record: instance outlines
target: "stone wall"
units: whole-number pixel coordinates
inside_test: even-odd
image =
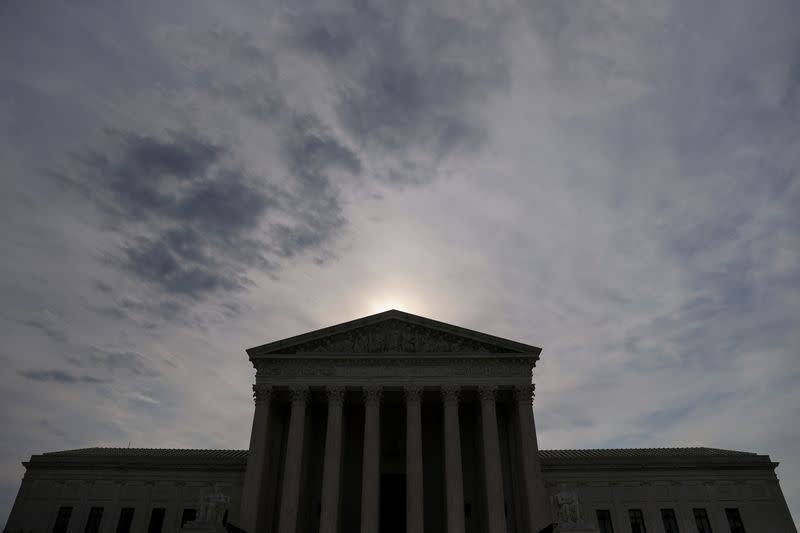
[[[692,508],[706,508],[714,533],[730,532],[724,509],[738,508],[748,533],[797,533],[770,461],[766,459],[736,466],[737,459],[726,459],[727,463],[716,465],[712,459],[679,460],[647,459],[609,461],[551,460],[543,450],[543,473],[550,496],[561,489],[577,493],[582,513],[590,524],[597,525],[596,510],[610,510],[615,533],[631,533],[628,510],[642,509],[648,533],[662,531],[660,509],[674,508],[681,533],[696,533]],[[68,468],[29,468],[23,480],[6,529],[10,533],[50,533],[60,506],[73,506],[68,533],[82,533],[91,507],[104,507],[100,533],[114,533],[122,507],[135,507],[132,533],[146,533],[151,510],[159,506],[166,509],[164,533],[178,532],[183,509],[197,509],[200,496],[216,490],[230,496],[229,522],[237,523],[245,462],[216,465],[211,461],[205,466],[148,468],[106,464],[101,468],[90,467],[88,457],[81,465]],[[465,498],[470,502],[472,517],[466,521],[468,531],[476,533],[484,530],[479,482],[480,470],[465,471]],[[347,487],[343,491],[343,515],[358,517],[358,512],[346,513],[344,509],[358,510],[360,461],[345,458],[343,484]],[[481,454],[468,443],[480,446],[471,423],[461,426],[464,463],[472,463]],[[347,450],[357,451],[361,436],[357,430],[346,434]],[[357,417],[347,427],[360,427]],[[472,419],[472,413],[464,412],[464,420]],[[342,523],[343,528],[355,525]]]
[[[200,497],[215,490],[230,496],[229,521],[237,520],[243,477],[243,472],[217,472],[210,470],[131,470],[127,469],[113,470],[105,468],[101,470],[37,470],[26,473],[5,529],[9,533],[51,533],[60,506],[73,506],[68,533],[83,533],[91,507],[103,507],[100,533],[114,533],[123,507],[135,508],[131,533],[146,533],[152,508],[166,508],[163,532],[175,532],[179,530],[183,509],[197,509]]]
[[[598,525],[596,511],[600,509],[610,510],[615,533],[631,533],[629,509],[642,509],[648,532],[664,531],[660,509],[674,509],[681,532],[696,533],[693,508],[706,508],[713,532],[731,532],[725,513],[725,508],[738,508],[747,533],[797,533],[774,472],[770,469],[758,470],[724,469],[659,470],[655,471],[646,469],[612,470],[597,470],[544,472],[546,486],[551,496],[561,490],[574,491],[577,495],[583,515],[591,525]]]

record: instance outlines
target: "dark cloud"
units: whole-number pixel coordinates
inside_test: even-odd
[[[18,323],[38,330],[48,337],[57,342],[62,343],[68,341],[68,335],[64,328],[54,324],[55,320],[47,316],[42,317],[36,317],[24,319],[14,319]]]
[[[75,169],[52,174],[80,191],[97,207],[105,224],[123,237],[123,242],[109,260],[137,278],[161,290],[164,297],[199,298],[210,293],[240,289],[250,284],[248,269],[272,272],[280,268],[280,260],[314,249],[315,258],[325,257],[324,249],[346,221],[339,200],[339,188],[332,180],[332,176],[355,176],[362,172],[359,156],[335,138],[315,116],[285,113],[287,123],[280,156],[283,165],[276,165],[275,174],[280,176],[280,167],[285,166],[288,176],[283,180],[273,177],[252,177],[242,167],[231,148],[185,132],[155,136],[109,131],[104,149],[91,149],[75,156]],[[104,285],[98,288],[105,293],[110,287]]]
[[[424,182],[430,178],[429,169],[412,169],[405,162],[415,150],[423,149],[431,154],[430,166],[434,166],[444,157],[453,152],[466,153],[479,149],[488,138],[479,110],[491,91],[508,84],[509,76],[501,41],[502,17],[489,17],[485,26],[475,26],[451,17],[399,8],[378,10],[359,3],[346,14],[332,16],[300,15],[290,18],[290,33],[297,48],[328,63],[332,74],[346,78],[338,87],[337,115],[344,130],[368,151],[379,150],[379,157],[393,156],[400,159],[401,172],[378,173],[376,177],[412,183]]]
[[[23,370],[18,372],[18,375],[33,381],[46,382],[53,382],[69,384],[79,383],[92,384],[98,384],[107,383],[110,381],[86,375],[78,376],[71,374],[65,370]]]
[[[77,156],[78,168],[72,173],[58,174],[82,191],[105,215],[105,221],[125,236],[125,241],[114,260],[131,273],[169,293],[193,297],[219,289],[232,289],[243,285],[244,271],[248,266],[267,262],[260,253],[252,251],[253,237],[262,215],[275,204],[265,183],[250,178],[230,164],[231,152],[229,148],[186,133],[172,133],[161,137],[110,131],[105,151],[89,150]]]
[[[122,351],[105,349],[92,346],[89,346],[78,355],[66,359],[80,368],[101,368],[110,374],[117,374],[121,371],[133,376],[154,377],[160,375],[152,362],[138,353],[130,351]]]
[[[172,293],[183,294],[191,296],[220,289],[234,289],[242,285],[236,272],[227,272],[212,259],[206,256],[201,243],[197,243],[191,238],[184,239],[186,232],[168,232],[155,239],[139,237],[124,246],[124,263],[128,270],[142,279],[152,282]]]

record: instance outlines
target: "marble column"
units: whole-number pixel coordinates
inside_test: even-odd
[[[361,520],[361,533],[378,533],[379,525],[380,479],[380,402],[382,390],[380,387],[369,387],[364,389],[365,416],[362,477]]]
[[[545,491],[538,452],[538,448],[532,404],[536,386],[532,385],[515,387],[516,413],[518,420],[522,472],[524,476],[524,490],[526,507],[527,523],[525,531],[536,533],[550,523]]]
[[[464,514],[463,484],[459,416],[459,408],[460,386],[444,386],[442,390],[444,418],[443,422],[446,487],[446,505],[447,533],[464,533],[465,529]]]
[[[406,447],[406,495],[407,533],[420,533],[424,531],[423,494],[423,464],[421,414],[421,396],[423,391],[421,387],[410,386],[404,389],[406,401],[406,434],[407,438]]]
[[[328,405],[328,411],[323,472],[321,512],[320,517],[320,533],[336,533],[338,522],[339,497],[341,472],[343,404],[346,389],[339,387],[332,387],[327,389]]]
[[[270,409],[272,389],[269,385],[253,384],[255,407],[252,428],[240,509],[239,527],[248,532],[254,532],[262,530],[262,525],[258,523],[258,511],[264,497],[266,482],[269,478],[269,474],[266,470],[268,447],[268,435],[270,431]]]
[[[291,391],[291,409],[283,478],[283,488],[279,519],[279,533],[295,533],[298,515],[300,484],[300,477],[302,469],[302,461],[306,406],[309,392],[307,387],[293,387]]]
[[[484,457],[484,477],[486,485],[488,533],[506,533],[506,527],[504,501],[504,490],[502,476],[498,429],[496,411],[496,387],[484,386],[479,389],[480,397],[482,434]]]

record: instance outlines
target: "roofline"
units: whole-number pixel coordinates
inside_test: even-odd
[[[541,450],[539,456],[543,472],[566,472],[578,470],[701,470],[705,469],[766,470],[773,471],[780,464],[771,460],[769,455],[747,454],[741,455],[691,456],[672,456],[602,457],[546,457],[546,453],[559,450]],[[122,456],[109,454],[103,455],[101,447],[95,455],[64,455],[54,452],[31,456],[30,460],[22,462],[27,471],[38,470],[113,469],[170,470],[235,471],[244,471],[247,459],[247,450],[223,450],[238,453],[233,456],[184,457],[176,456]]]
[[[768,455],[749,455],[747,456],[699,456],[683,457],[677,456],[651,457],[600,457],[572,458],[541,458],[542,472],[570,471],[578,469],[601,470],[687,470],[722,469],[774,470],[780,463],[772,461]]]
[[[353,330],[360,327],[376,324],[391,319],[399,319],[409,323],[436,328],[446,332],[486,343],[491,342],[518,352],[522,354],[530,354],[537,358],[541,352],[542,348],[518,342],[454,325],[402,311],[392,309],[383,312],[363,317],[261,345],[246,349],[246,352],[250,358],[272,352],[280,353],[279,350],[298,344],[311,341],[328,336]]]
[[[56,469],[61,470],[84,469],[104,469],[139,468],[143,470],[172,470],[233,471],[243,470],[246,464],[246,455],[242,457],[167,457],[137,456],[131,457],[107,455],[91,455],[69,456],[43,454],[32,455],[29,461],[23,461],[22,465],[28,470]]]

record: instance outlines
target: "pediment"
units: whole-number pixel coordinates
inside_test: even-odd
[[[272,354],[441,354],[517,354],[538,355],[542,349],[410,314],[393,310],[267,344],[246,350],[251,357]]]

